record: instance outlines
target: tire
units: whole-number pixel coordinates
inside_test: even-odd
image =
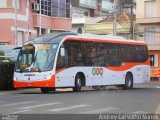
[[[125,79],[125,86],[124,84],[123,89],[127,90],[128,89],[133,89],[133,78],[131,74],[129,73],[127,73]]]
[[[41,88],[41,92],[44,93],[49,93],[50,89],[49,91],[49,88]]]
[[[82,80],[79,74],[77,74],[75,78],[75,87],[73,89],[74,92],[80,92],[81,90],[82,84]]]

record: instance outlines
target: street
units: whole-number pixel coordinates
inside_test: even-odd
[[[160,83],[156,82],[152,82],[148,83],[135,85],[133,90],[124,90],[116,88],[110,87],[105,90],[97,91],[90,88],[86,88],[81,92],[76,93],[71,91],[71,89],[60,89],[55,92],[52,92],[48,94],[42,94],[39,89],[24,89],[12,91],[0,91],[0,114],[107,114],[125,113],[128,114],[147,114],[160,113]]]

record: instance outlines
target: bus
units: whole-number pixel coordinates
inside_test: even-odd
[[[124,38],[120,37],[116,37],[100,35],[81,35],[69,32],[67,33],[56,33],[40,37],[26,43],[21,49],[19,53],[15,67],[14,76],[14,88],[40,88],[42,93],[47,93],[53,91],[57,88],[73,88],[73,91],[77,92],[81,91],[81,88],[87,86],[92,87],[113,85],[122,87],[126,89],[132,89],[134,83],[144,83],[150,81],[150,63],[148,51],[147,46],[144,42],[140,42],[132,40],[128,40]]]

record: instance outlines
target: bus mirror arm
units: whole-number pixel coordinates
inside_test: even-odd
[[[17,48],[13,48],[12,50],[22,49],[22,47],[15,47]]]

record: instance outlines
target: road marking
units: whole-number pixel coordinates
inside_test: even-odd
[[[30,111],[31,110],[23,110],[19,111],[8,113],[9,114],[15,114],[22,113]]]
[[[42,107],[47,106],[59,104],[62,104],[58,102],[54,102],[52,103],[41,104],[37,105],[27,106],[19,108],[17,109],[30,109]]]
[[[1,105],[0,107],[4,107],[13,106],[19,105],[32,103],[36,102],[38,101],[26,101],[24,102],[13,103],[5,104]]]
[[[89,107],[91,105],[85,104],[79,104],[81,105],[76,105],[65,107],[55,109],[47,110],[53,112],[58,112],[68,110],[80,108],[85,107]]]
[[[155,112],[155,114],[160,114],[160,104],[159,104]]]
[[[87,111],[81,112],[81,114],[95,114],[107,112],[113,110],[117,110],[121,108],[115,108],[109,107],[107,108],[99,109]]]

